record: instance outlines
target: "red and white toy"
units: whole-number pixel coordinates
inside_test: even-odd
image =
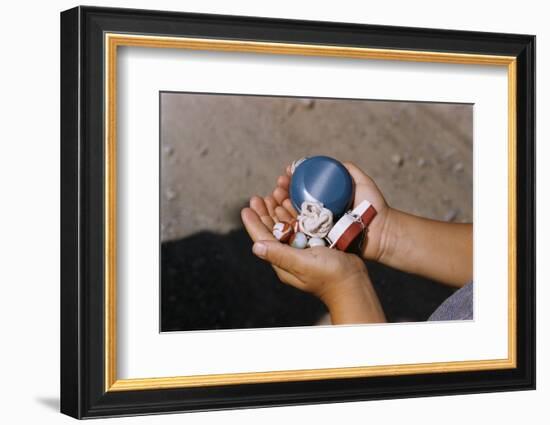
[[[327,236],[330,248],[336,248],[343,251],[346,251],[357,237],[364,237],[367,229],[369,225],[376,215],[377,212],[373,205],[368,201],[364,200],[353,210],[344,214],[334,225]]]

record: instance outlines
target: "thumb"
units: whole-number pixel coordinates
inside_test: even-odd
[[[274,265],[293,274],[297,272],[300,268],[300,264],[302,263],[302,251],[276,241],[259,241],[254,244],[252,250],[254,254]]]
[[[345,166],[355,182],[358,183],[368,183],[373,180],[352,162],[343,162],[344,167]]]

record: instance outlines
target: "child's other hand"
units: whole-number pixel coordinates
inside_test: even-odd
[[[292,217],[288,211],[280,206],[273,206],[273,200],[254,197],[250,201],[250,208],[243,209],[241,213],[242,219],[247,231],[254,242],[253,251],[257,256],[271,263],[280,280],[301,290],[314,294],[324,302],[329,310],[333,324],[379,322],[385,321],[384,315],[367,273],[366,267],[361,259],[355,255],[324,247],[297,249],[279,242],[272,236],[272,230],[275,220],[290,220]]]
[[[473,228],[472,224],[450,223],[418,217],[389,207],[374,181],[352,163],[343,162],[355,182],[354,207],[365,199],[371,202],[377,210],[377,214],[369,226],[366,241],[361,254],[363,258],[377,261],[393,268],[414,274],[457,287],[460,287],[473,280],[472,252],[473,246]],[[283,215],[297,216],[289,198],[290,167],[287,167],[286,175],[279,176],[273,195],[264,199],[271,217]]]
[[[377,211],[377,215],[368,227],[367,239],[363,246],[362,256],[366,259],[381,261],[386,249],[387,241],[386,235],[390,213],[390,209],[380,190],[372,179],[351,162],[343,162],[343,164],[349,171],[354,181],[355,187],[353,206],[354,209],[361,201],[366,200],[372,203]],[[289,197],[289,188],[291,176],[289,165],[286,170],[286,175],[279,176],[277,180],[277,185],[271,196],[266,198],[266,203],[270,216],[275,217],[277,213],[281,214],[280,208],[283,208],[289,216],[296,217],[297,213],[293,207]]]

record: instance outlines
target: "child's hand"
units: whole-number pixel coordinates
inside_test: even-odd
[[[390,214],[390,209],[383,196],[373,179],[364,173],[356,166],[353,163],[347,162],[342,163],[349,171],[354,181],[355,189],[353,207],[354,209],[362,200],[367,200],[372,203],[377,211],[377,214],[368,227],[367,239],[363,245],[363,249],[362,256],[366,259],[381,261],[386,249],[387,238],[386,235],[388,217]],[[277,186],[273,192],[272,196],[266,198],[266,204],[270,215],[274,217],[278,214],[285,214],[279,209],[284,209],[289,217],[296,217],[297,213],[293,207],[289,197],[289,188],[291,175],[289,166],[286,170],[286,175],[280,176],[277,181]]]
[[[333,324],[352,323],[383,322],[385,318],[369,278],[363,261],[357,256],[325,247],[318,247],[299,250],[278,242],[272,235],[274,220],[291,220],[290,213],[281,207],[275,208],[272,216],[264,199],[254,196],[250,202],[250,208],[243,209],[241,214],[243,222],[250,236],[254,242],[253,251],[257,256],[271,263],[279,278],[284,282],[304,291],[314,294],[324,302],[329,310]]]
[[[389,207],[374,181],[352,163],[343,162],[355,182],[354,207],[367,198],[377,210],[377,214],[369,226],[366,242],[363,246],[362,258],[378,261],[389,266],[409,273],[416,274],[451,285],[459,287],[471,281],[473,277],[472,257],[473,241],[473,228],[471,224],[451,223],[417,217]],[[279,177],[273,194],[265,199],[270,217],[297,215],[289,199],[290,167],[287,167],[286,175]]]

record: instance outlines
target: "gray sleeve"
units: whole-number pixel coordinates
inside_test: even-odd
[[[469,283],[458,290],[441,304],[432,314],[428,319],[428,321],[461,320],[473,320],[473,283]]]

